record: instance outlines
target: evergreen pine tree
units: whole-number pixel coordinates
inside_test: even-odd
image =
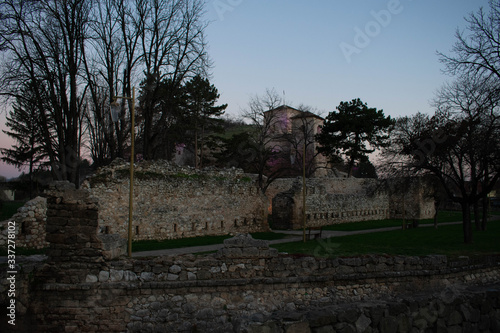
[[[192,133],[194,142],[195,160],[195,168],[201,167],[203,159],[203,151],[205,136],[205,132],[209,130],[216,130],[221,126],[217,126],[220,120],[216,118],[221,116],[227,107],[227,104],[219,105],[215,105],[220,96],[215,86],[210,84],[209,80],[197,75],[187,82],[184,87],[185,91],[185,112],[183,116],[189,129]],[[199,158],[198,159],[198,150],[199,151]]]

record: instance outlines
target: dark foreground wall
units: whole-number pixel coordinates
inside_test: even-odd
[[[87,264],[79,270],[77,263],[59,264],[59,270],[51,262],[31,273],[29,295],[25,297],[26,313],[18,318],[23,321],[29,321],[33,332],[409,332],[413,327],[417,333],[427,330],[446,332],[498,332],[500,327],[500,291],[498,258],[485,258],[475,261],[450,262],[445,257],[380,257],[346,258],[329,260],[282,256],[265,249],[261,242],[240,237],[227,242],[227,247],[217,255],[196,257],[192,255],[177,257],[166,257],[112,261],[94,266]]]
[[[52,242],[48,258],[45,262],[20,266],[16,282],[16,320],[19,328],[23,324],[33,332],[308,332],[371,332],[446,331],[496,332],[500,324],[500,257],[462,258],[452,261],[443,256],[415,257],[369,256],[353,258],[324,259],[283,255],[268,247],[266,242],[241,235],[225,241],[225,247],[216,254],[203,256],[162,257],[138,259],[117,258],[121,243],[96,237],[98,211],[94,201],[84,192],[59,187],[48,199],[47,231]],[[8,303],[6,278],[2,276],[1,304],[4,309]]]

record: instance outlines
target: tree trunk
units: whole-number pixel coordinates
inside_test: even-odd
[[[200,151],[200,155],[199,166],[200,170],[203,166],[204,151],[203,153],[204,146],[204,131],[205,127],[206,126],[202,125],[201,130],[200,145],[201,146]]]
[[[465,202],[466,203],[462,203],[463,222],[464,242],[466,244],[472,244],[473,242],[472,224],[471,221],[471,212],[469,203]]]
[[[438,219],[438,215],[440,203],[440,201],[436,200],[434,202],[435,211],[433,219],[434,221],[434,228],[437,229],[438,229],[438,222],[437,224]]]
[[[150,139],[150,135],[152,124],[152,119],[151,121],[152,116],[150,115],[151,111],[148,105],[146,105],[144,109],[144,117],[143,138],[143,158],[146,160],[151,160],[152,158],[152,152]]]
[[[473,206],[474,215],[474,219],[476,227],[476,230],[479,231],[481,230],[481,226],[479,212],[479,203],[480,202],[476,201]]]
[[[348,167],[348,176],[346,177],[351,178],[352,174],[352,170],[354,166],[355,162],[354,158],[352,158],[349,160]]]
[[[199,168],[198,159],[198,134],[196,129],[195,132],[194,149],[195,155],[194,153],[195,161],[194,165],[195,169],[197,169]]]
[[[31,152],[31,155],[29,163],[29,196],[30,200],[33,199],[33,178],[33,149]]]
[[[482,210],[481,230],[482,231],[486,231],[487,227],[487,222],[489,210],[489,198],[486,196],[484,196],[482,200],[483,205]]]

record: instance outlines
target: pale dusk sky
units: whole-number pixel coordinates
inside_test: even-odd
[[[430,103],[436,90],[450,78],[441,72],[442,66],[436,52],[449,53],[454,42],[456,29],[464,30],[466,26],[465,17],[483,6],[485,10],[489,9],[487,0],[325,0],[210,0],[206,2],[207,18],[211,22],[206,31],[209,54],[213,61],[211,81],[218,89],[221,96],[219,103],[228,103],[227,114],[237,118],[252,96],[265,93],[266,88],[274,89],[285,98],[286,104],[293,106],[303,104],[311,107],[318,113],[325,116],[341,102],[357,98],[393,117],[415,114],[416,112],[433,113]],[[0,162],[0,175],[10,178],[20,174],[17,169]],[[12,143],[5,134],[0,133],[0,147],[9,147]],[[0,129],[5,129],[5,106],[0,117]]]

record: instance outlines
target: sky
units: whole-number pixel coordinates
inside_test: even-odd
[[[214,62],[212,83],[217,87],[221,95],[220,101],[229,104],[227,113],[236,115],[246,107],[251,96],[264,94],[266,88],[275,89],[280,95],[284,95],[286,104],[293,106],[302,104],[310,106],[325,116],[342,102],[357,98],[393,117],[413,114],[417,112],[432,113],[429,103],[435,92],[449,78],[441,73],[442,66],[436,52],[449,53],[455,40],[455,30],[467,26],[464,17],[482,7],[488,8],[488,0],[385,0],[381,1],[357,0],[209,0],[208,5],[208,15],[212,22],[207,30],[210,54]]]
[[[210,22],[206,30],[209,54],[213,62],[210,81],[216,86],[221,96],[218,103],[228,103],[226,114],[237,118],[247,106],[251,96],[264,94],[267,89],[273,89],[283,97],[286,104],[291,106],[306,105],[324,117],[343,101],[349,101],[356,98],[394,118],[418,113],[433,113],[430,102],[439,88],[451,78],[442,73],[443,66],[439,61],[438,51],[448,54],[456,40],[455,33],[457,29],[464,30],[467,25],[464,19],[472,12],[477,12],[481,6],[488,10],[488,0],[280,0],[207,0],[206,17]],[[0,174],[8,178],[16,176],[19,171],[0,162]],[[12,144],[4,134],[0,132],[0,147],[6,147]],[[5,129],[3,113],[0,117],[0,129]]]

